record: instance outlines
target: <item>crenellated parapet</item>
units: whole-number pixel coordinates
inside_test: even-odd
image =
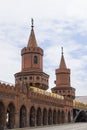
[[[41,54],[43,57],[43,50],[39,47],[24,47],[21,52],[21,56],[23,56],[25,54],[34,53]]]
[[[8,83],[1,81],[0,82],[0,93],[15,94],[16,94],[18,90],[15,86],[9,83]]]

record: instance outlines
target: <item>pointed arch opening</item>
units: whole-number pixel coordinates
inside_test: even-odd
[[[37,110],[37,115],[36,120],[37,126],[41,126],[41,125],[42,121],[41,123],[42,119],[42,115],[40,106]]]
[[[43,113],[43,125],[47,125],[47,112],[46,108],[44,108]]]
[[[25,105],[21,106],[20,111],[20,128],[26,127],[27,121],[27,111],[25,106],[23,106]]]
[[[56,120],[57,118],[56,114],[56,110],[54,110],[53,113],[53,124],[56,124]]]
[[[53,110],[49,109],[48,114],[48,125],[51,125],[52,123],[52,111]]]
[[[7,116],[6,114],[7,118],[6,116],[6,122],[7,128],[9,128],[10,129],[15,127],[15,107],[13,103],[10,103],[7,108]]]
[[[65,114],[63,110],[61,113],[61,123],[64,123],[65,121]]]
[[[68,115],[68,122],[71,122],[71,114],[69,110]]]
[[[57,117],[57,123],[60,124],[61,122],[61,117],[60,110],[58,110]]]
[[[36,117],[34,116],[36,115],[35,112],[36,114],[35,109],[33,105],[30,110],[30,126],[35,126],[35,121]]]
[[[4,102],[0,102],[0,128],[4,128],[6,122],[5,119],[5,107],[3,103]]]

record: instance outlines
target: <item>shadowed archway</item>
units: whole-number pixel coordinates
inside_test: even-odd
[[[68,115],[68,122],[71,122],[71,115],[69,110]]]
[[[23,106],[25,105],[21,106],[20,111],[20,128],[26,127],[26,126],[27,122],[26,124],[27,118],[27,111],[25,106]]]
[[[0,103],[0,127],[3,128],[4,128],[5,122],[6,122],[5,117],[5,107],[3,103],[1,101]]]
[[[36,119],[37,125],[37,126],[41,126],[42,118],[41,108],[38,108],[37,111],[37,119],[36,117],[37,121]]]
[[[43,125],[47,125],[47,112],[46,108],[44,108],[43,113]]]
[[[63,110],[61,113],[61,123],[64,123],[65,121],[65,114]]]
[[[30,110],[30,126],[35,126],[35,122],[36,116],[35,118],[36,113],[35,115],[35,109],[33,105]]]
[[[6,120],[7,128],[12,129],[10,128],[14,128],[15,124],[15,107],[13,103],[11,103],[8,105],[7,112],[7,119]]]
[[[56,120],[57,122],[56,118],[57,120],[56,110],[54,110],[53,113],[53,124],[56,124]]]
[[[60,110],[58,110],[57,117],[57,123],[60,124],[61,122],[61,117]]]
[[[48,114],[48,125],[51,125],[52,123],[52,111],[53,110],[49,109]]]

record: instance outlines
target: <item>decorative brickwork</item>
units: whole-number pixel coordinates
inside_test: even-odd
[[[22,60],[22,66],[21,71],[15,74],[15,86],[12,86],[5,83],[0,83],[0,126],[4,128],[18,128],[34,126],[40,126],[56,124],[64,123],[73,121],[73,100],[75,96],[75,89],[71,87],[70,82],[70,69],[67,69],[66,66],[63,54],[62,55],[61,59],[60,66],[56,71],[56,80],[55,82],[56,86],[52,89],[52,93],[46,92],[49,87],[49,75],[44,72],[43,71],[43,49],[39,48],[35,38],[33,21],[32,19],[31,33],[29,38],[27,47],[23,48],[21,52]]]

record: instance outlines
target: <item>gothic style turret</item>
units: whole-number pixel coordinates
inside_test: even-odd
[[[47,75],[47,74],[43,72],[43,49],[42,49],[39,47],[38,47],[34,32],[33,18],[32,20],[31,31],[27,46],[28,47],[23,48],[21,52],[22,60],[22,68],[21,72],[15,74],[15,76],[16,82],[15,80],[16,85],[19,84],[27,84],[29,87],[29,85],[33,85],[34,86],[45,90],[48,89],[48,85],[49,75]]]
[[[52,92],[60,94],[64,96],[64,97],[68,97],[69,98],[74,99],[75,95],[75,89],[71,87],[70,80],[70,69],[67,68],[64,57],[63,53],[63,49],[62,47],[62,52],[60,64],[58,70],[57,68],[55,72],[56,74],[56,79],[55,83],[56,85],[53,89],[52,87]]]

